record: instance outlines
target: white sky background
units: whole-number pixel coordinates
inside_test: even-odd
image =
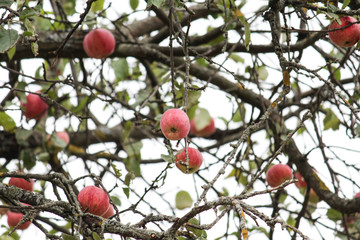
[[[196,190],[201,193],[203,182],[197,180],[195,190],[193,175],[184,175],[175,167],[168,171],[166,182],[164,186],[157,190],[163,194],[171,204],[175,205],[175,194],[180,190],[187,190],[191,195],[196,200]],[[225,95],[210,86],[202,95],[200,99],[200,106],[207,109],[215,119],[216,126],[223,130],[225,126],[220,117],[230,119],[233,107]],[[334,132],[330,130],[322,132],[327,145],[338,145],[349,148],[360,145],[359,139],[350,140],[340,131]],[[147,140],[143,142],[142,157],[148,159],[156,159],[167,152],[161,140]],[[145,165],[141,167],[145,179],[152,180],[163,170],[167,164]],[[222,177],[216,184],[217,190],[224,186],[233,194],[241,192],[242,186],[235,184],[234,179],[226,179]],[[116,19],[120,14],[132,11],[130,7],[122,1],[112,1],[112,5],[118,12],[108,11],[108,16],[112,19]],[[207,231],[209,240],[222,235],[226,226],[226,217],[212,229]],[[304,220],[301,220],[300,230],[313,239],[320,239],[316,229]],[[33,226],[27,230],[17,232],[27,239],[45,239],[44,235]],[[324,166],[320,153],[316,150],[309,155],[310,164],[316,169],[322,170]],[[160,200],[156,194],[151,193],[146,196],[145,200],[155,204],[159,202],[159,210],[163,213],[169,213],[169,207]],[[29,59],[22,62],[26,73],[33,76],[36,69],[34,65],[41,64],[42,60]],[[85,173],[80,170],[84,168],[78,160],[67,166],[74,178],[81,176]],[[119,209],[127,208],[132,202],[137,201],[133,193],[128,201],[120,188],[114,194],[119,196],[122,201],[122,205]],[[310,54],[304,53],[304,57],[311,56],[306,62],[308,68],[315,69],[323,64],[324,59],[316,59]],[[309,150],[314,146],[311,139],[305,136],[297,136],[304,141],[297,141],[299,148]],[[252,205],[261,205],[265,202],[270,203],[269,196],[262,195],[245,201]],[[347,160],[347,163],[357,163],[359,154],[352,154],[339,150],[338,155]],[[255,139],[260,143],[256,146],[259,152],[267,152],[267,143],[264,147],[261,142],[265,134],[254,134],[251,139]],[[207,22],[202,20],[192,24],[192,31],[200,34],[206,31],[203,24]],[[276,226],[275,239],[289,239],[288,231],[281,231],[280,224]],[[129,222],[134,223],[140,219],[132,213],[121,215],[123,224]],[[132,183],[132,187],[138,190],[138,194],[142,195],[143,191],[146,186],[142,181],[137,179]],[[358,191],[351,186],[347,185],[342,189],[346,197],[351,198]],[[269,77],[267,81],[280,82],[281,74],[275,71],[269,70]],[[278,67],[278,62],[274,55],[262,55],[267,63],[272,62],[274,67]],[[231,60],[227,64],[231,70],[236,69],[241,75],[244,71],[243,66],[235,65]],[[259,4],[247,4],[242,10],[245,14],[253,12],[252,6],[258,8]],[[217,160],[204,153],[204,167]],[[287,190],[296,194],[299,201],[303,199],[295,186],[288,186]],[[213,211],[208,211],[208,213],[200,216],[202,220],[214,219]],[[218,170],[209,172],[202,171],[202,175],[211,180]],[[250,239],[267,239],[264,235],[250,232]],[[19,124],[20,120],[20,111],[13,111],[9,113]],[[142,17],[149,12],[140,11],[129,17],[132,19]],[[53,132],[54,123],[50,118],[47,122],[47,132]],[[196,138],[196,143],[203,146],[208,146],[212,142]],[[67,128],[67,124],[63,125],[59,119],[56,124],[57,131]],[[316,80],[308,79],[308,84],[313,86],[324,84]],[[326,184],[331,187],[330,177],[319,174]],[[222,148],[218,155],[225,154],[232,150],[230,146]],[[33,171],[39,173],[47,171],[39,164]],[[256,190],[263,190],[266,186],[258,182],[254,185]],[[357,181],[360,181],[358,172],[347,173]],[[92,104],[92,109],[100,110],[103,114],[107,115],[98,104]],[[324,214],[329,206],[322,202],[318,204],[318,208],[324,208]],[[104,184],[108,189],[112,188],[114,183],[104,180]],[[298,210],[302,206],[291,203],[288,208]],[[126,110],[119,109],[119,114],[131,118]],[[253,38],[252,43],[263,43],[264,39]],[[336,165],[336,170],[345,172],[345,167],[341,165]],[[260,209],[270,216],[272,208]],[[329,44],[321,41],[320,46],[331,49]],[[138,209],[149,211],[147,206],[140,204]],[[187,210],[177,211],[177,216],[181,217]],[[289,129],[293,129],[298,122],[294,119]],[[30,128],[34,122],[27,124],[22,120],[23,126]],[[283,155],[278,158],[284,163],[288,160]],[[79,12],[83,12],[83,5],[79,4],[77,8]],[[138,9],[142,9],[146,6],[142,0]],[[216,197],[209,193],[207,200],[212,200]],[[6,225],[6,217],[2,217],[0,223]],[[230,33],[228,42],[234,42],[238,39],[232,39]],[[0,89],[0,102],[5,91]],[[253,222],[251,218],[247,216],[248,224]],[[257,220],[261,226],[266,226],[262,221]],[[8,73],[1,70],[0,73],[4,76]],[[39,183],[35,183],[35,189],[39,189]],[[256,1],[265,5],[267,1]],[[319,229],[323,232],[329,231],[325,228]],[[76,126],[78,124],[75,119],[72,125]],[[96,145],[90,151],[97,151]],[[124,169],[121,164],[116,164],[119,168]],[[249,57],[245,54],[241,54],[245,59]],[[0,80],[1,85],[8,80]],[[121,239],[115,234],[113,239]],[[229,175],[230,167],[224,176]],[[113,145],[108,144],[108,148],[112,149]],[[221,56],[215,59],[221,62]],[[37,90],[33,86],[28,90]],[[233,227],[229,232],[237,231]],[[282,216],[286,221],[287,215]],[[210,223],[205,220],[202,224]],[[86,184],[93,184],[89,180]],[[287,199],[289,204],[292,199]],[[330,220],[328,224],[334,224]],[[234,236],[228,239],[236,239]],[[20,107],[15,105],[11,108]],[[336,163],[331,160],[330,164]],[[80,181],[78,185],[81,190]],[[310,132],[313,127],[309,127]],[[123,169],[122,173],[127,173]],[[75,168],[77,171],[70,170]],[[104,4],[107,5],[109,1]]]

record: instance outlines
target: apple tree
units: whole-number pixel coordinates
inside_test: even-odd
[[[0,0],[1,17],[0,40],[0,148],[1,180],[0,185],[1,239],[88,239],[326,239],[331,235],[335,239],[360,239],[359,158],[360,115],[359,56],[360,22],[360,1],[242,0],[217,0],[195,1],[171,0],[121,1],[99,0]],[[168,109],[175,109],[184,114],[161,118]],[[273,172],[266,172],[273,165],[277,165]]]

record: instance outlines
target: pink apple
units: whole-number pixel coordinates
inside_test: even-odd
[[[9,211],[7,214],[7,222],[10,228],[11,227],[15,227],[20,221],[24,215],[25,214],[21,213]],[[18,229],[24,230],[24,229],[28,228],[31,223],[32,222],[28,221],[24,223],[17,228]],[[24,205],[30,206],[29,204],[21,203]]]
[[[165,112],[162,116],[160,122],[160,127],[162,132],[167,139],[172,140],[179,140],[186,137],[188,135],[190,128],[190,122],[188,117],[186,113],[179,109],[177,109],[173,108],[175,109],[170,109]]]
[[[102,189],[95,186],[87,186],[81,190],[78,195],[78,200],[84,212],[87,208],[87,212],[95,215],[102,216],[108,209],[110,204],[109,202],[109,198],[106,192]]]
[[[292,172],[291,168],[287,165],[283,164],[277,164],[272,166],[268,169],[268,170],[266,174],[266,180],[271,187],[276,187],[280,185],[287,180],[293,179],[292,178]]]
[[[186,153],[185,148],[179,151],[179,152],[176,156],[175,163],[177,168],[181,170],[181,171],[185,173],[190,173],[188,174],[195,172],[199,169],[202,164],[203,160],[202,154],[196,149],[189,147],[188,148],[188,156],[189,160],[188,167],[186,165]]]
[[[66,144],[67,145],[69,144],[70,140],[69,134],[67,132],[63,131],[61,132],[56,132],[57,137],[63,140]]]
[[[210,123],[203,128],[201,129],[197,129],[196,127],[195,120],[196,122],[196,117],[195,117],[191,120],[190,125],[190,133],[198,137],[208,137],[212,135],[215,131],[216,130],[215,125],[214,119],[212,118],[211,117]]]
[[[108,209],[107,210],[102,216],[104,218],[108,218],[114,215],[115,211],[113,205],[110,204]]]
[[[23,106],[25,110],[24,116],[25,115],[27,119],[34,119],[38,120],[42,118],[46,113],[48,108],[48,105],[39,95],[30,93],[30,94],[27,95],[27,101],[25,104],[21,103],[21,106]],[[39,93],[40,93],[40,91],[36,92]]]
[[[295,179],[296,179],[299,181],[294,184],[299,188],[303,188],[307,187],[307,184],[301,174],[297,171],[294,174]]]
[[[332,43],[333,43],[338,46],[343,47],[350,47],[357,43],[360,38],[360,24],[352,24],[352,25],[341,30],[332,31],[328,32],[329,37]],[[349,16],[342,16],[344,17],[340,17],[341,25],[338,24],[336,20],[332,21],[330,25],[328,30],[331,30],[344,27],[350,24],[351,23],[356,22],[358,21],[354,18]]]
[[[105,29],[95,29],[91,31],[84,37],[83,44],[83,46],[84,50],[89,57],[94,58],[103,59],[107,57],[113,53],[115,48],[116,41],[113,35],[109,30]]]
[[[29,180],[31,181],[28,181],[22,178],[11,177],[8,184],[28,191],[33,191],[34,180],[32,179]]]

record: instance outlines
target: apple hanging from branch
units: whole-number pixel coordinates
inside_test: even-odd
[[[190,130],[190,122],[188,117],[186,113],[180,109],[172,108],[174,109],[168,109],[162,116],[160,120],[160,127],[162,132],[167,139],[172,140],[179,140],[185,138],[188,134]]]
[[[113,53],[115,48],[116,43],[115,38],[111,32],[109,30],[105,29],[95,29],[91,31],[84,37],[83,42],[83,48],[85,52],[88,56],[92,58],[103,59],[107,57]]]
[[[292,172],[291,168],[287,165],[283,164],[279,163],[281,164],[272,165],[268,170],[266,173],[266,180],[271,187],[276,187],[280,185],[286,181],[292,179]]]
[[[21,103],[21,105],[25,110],[24,115],[25,115],[27,119],[34,119],[38,120],[45,116],[46,112],[47,114],[48,104],[37,94],[33,94],[31,93],[27,95],[27,102],[25,103]],[[40,91],[37,91],[37,93],[40,93]]]
[[[187,167],[186,157],[186,153],[185,148],[184,148],[177,153],[175,161],[176,167],[183,172],[188,174],[196,172],[200,167],[202,165],[203,159],[202,155],[198,150],[194,148],[189,147],[187,148],[188,152],[188,157],[189,161]]]
[[[340,47],[350,47],[354,45],[359,41],[360,37],[360,24],[357,23],[353,24],[351,24],[358,21],[354,18],[350,16],[342,16],[344,17],[340,17],[341,24],[340,24],[335,20],[330,23],[328,30],[329,30],[328,34],[331,41],[331,42]],[[338,28],[345,28],[343,29],[336,30],[334,31],[330,31]]]
[[[100,216],[104,215],[108,209],[110,205],[109,198],[106,192],[102,189],[98,187],[94,186],[86,186],[79,192],[78,197],[78,201],[81,205],[82,211],[87,211],[89,213]]]

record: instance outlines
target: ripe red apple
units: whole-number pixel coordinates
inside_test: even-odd
[[[276,187],[280,185],[287,180],[293,179],[292,178],[292,172],[291,168],[287,165],[283,164],[279,163],[281,164],[272,165],[268,170],[266,174],[266,180],[271,187]]]
[[[299,181],[294,184],[299,188],[303,188],[307,187],[307,184],[301,174],[297,171],[294,174],[295,179],[296,179]]]
[[[8,184],[20,188],[25,189],[23,190],[33,191],[34,180],[32,179],[29,180],[31,181],[28,181],[22,178],[11,177]]]
[[[215,123],[213,118],[211,118],[210,123],[203,128],[201,129],[197,129],[196,126],[195,121],[196,123],[196,116],[191,120],[190,125],[190,133],[198,137],[208,137],[212,135],[215,131],[216,130],[215,125]]]
[[[197,171],[200,167],[203,161],[203,158],[201,153],[196,149],[189,147],[188,148],[188,156],[189,160],[188,167],[187,169],[186,162],[186,153],[185,148],[181,150],[177,153],[175,161],[176,167],[183,172],[189,174]]]
[[[115,211],[113,205],[110,204],[108,209],[107,210],[102,216],[102,217],[107,218],[108,218],[114,215]]]
[[[24,215],[23,213],[13,212],[9,211],[7,214],[7,222],[10,227],[15,227],[20,221]],[[23,230],[27,228],[28,228],[31,223],[31,221],[28,221],[20,225],[17,229],[19,229]],[[24,205],[30,206],[29,204],[21,203]]]
[[[335,20],[330,23],[328,31],[329,30],[328,34],[331,41],[333,43],[338,46],[343,47],[350,47],[357,43],[360,38],[360,24],[353,24],[350,26],[343,29],[334,31],[329,31],[331,30],[344,27],[352,23],[358,21],[354,18],[349,16],[342,16],[344,17],[340,17],[341,25],[338,24]]]
[[[103,59],[107,57],[113,53],[115,48],[115,44],[116,44],[115,38],[111,32],[109,30],[105,29],[95,29],[91,31],[84,37],[83,44],[83,46],[84,50],[88,56],[92,58]]]
[[[190,122],[188,117],[186,113],[179,109],[177,109],[173,108],[175,109],[170,109],[166,111],[165,112],[162,116],[160,122],[160,127],[162,132],[167,139],[172,140],[179,140],[186,137],[188,135],[190,128]]]
[[[48,108],[48,105],[39,95],[30,93],[30,94],[27,95],[27,101],[25,104],[21,103],[21,106],[23,106],[25,110],[24,116],[25,115],[27,119],[34,119],[38,120],[42,118],[46,113]],[[40,93],[40,91],[36,92],[39,93]]]
[[[95,186],[87,186],[81,190],[78,195],[78,200],[84,212],[88,208],[87,212],[95,215],[102,216],[108,209],[110,204],[109,202],[109,198],[106,192],[102,189]]]

